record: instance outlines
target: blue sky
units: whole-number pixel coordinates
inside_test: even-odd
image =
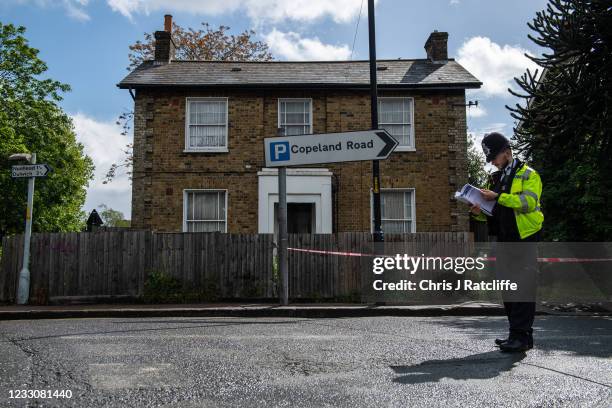
[[[131,136],[122,136],[114,123],[118,114],[125,108],[131,108],[132,101],[127,91],[120,90],[115,86],[126,74],[128,46],[143,37],[143,33],[162,29],[164,13],[172,13],[175,22],[185,27],[197,27],[203,20],[213,25],[228,25],[235,33],[251,28],[256,30],[258,39],[268,42],[275,59],[306,60],[349,59],[362,0],[56,0],[3,0],[0,4],[0,22],[26,26],[30,45],[39,49],[41,58],[49,64],[48,76],[71,85],[72,91],[65,95],[62,106],[74,119],[77,136],[96,163],[96,179],[91,182],[84,210],[88,211],[103,203],[120,210],[129,218],[131,193],[129,180],[124,175],[107,185],[102,184],[103,176],[111,163],[122,160],[122,148],[131,141]],[[468,117],[468,132],[478,139],[487,131],[497,130],[511,136],[513,120],[503,105],[517,102],[506,90],[510,86],[515,88],[512,78],[535,65],[522,55],[526,52],[536,56],[543,51],[529,40],[527,22],[532,20],[536,12],[545,8],[546,0],[377,0],[376,13],[378,58],[425,58],[424,43],[433,29],[449,32],[449,56],[455,58],[484,83],[483,89],[468,93],[468,100],[479,100],[480,108],[470,110]],[[367,1],[364,2],[352,59],[368,59],[367,17]]]

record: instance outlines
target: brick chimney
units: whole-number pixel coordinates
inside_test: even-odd
[[[164,31],[157,31],[154,33],[155,41],[155,64],[169,63],[175,57],[175,45],[172,39],[172,15],[164,15]]]
[[[448,50],[447,46],[448,34],[447,32],[439,32],[435,29],[430,35],[426,42],[424,47],[427,54],[427,58],[433,61],[443,61],[448,59]]]

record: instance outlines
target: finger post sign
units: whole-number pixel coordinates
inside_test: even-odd
[[[278,225],[278,262],[281,281],[281,290],[279,294],[281,299],[281,304],[285,306],[289,304],[289,277],[287,256],[288,250],[287,221],[287,203],[286,172],[288,166],[331,163],[343,162],[381,160],[387,158],[400,143],[384,129],[362,131],[273,137],[264,139],[265,167],[278,167],[278,211],[277,215]],[[285,129],[279,129],[281,135]]]
[[[307,135],[265,138],[264,141],[266,167],[281,167],[297,165],[317,164],[341,162],[380,160],[386,159],[400,143],[384,129],[375,130]]]
[[[16,178],[45,177],[51,170],[51,167],[46,164],[32,164],[28,165],[16,165],[12,166],[11,171],[11,178]]]

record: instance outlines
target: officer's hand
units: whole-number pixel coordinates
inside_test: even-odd
[[[483,195],[486,200],[491,201],[496,199],[498,195],[498,193],[492,191],[487,189],[481,189],[481,191]]]
[[[481,212],[480,206],[479,204],[475,204],[475,205],[470,206],[470,211],[475,215],[479,215]]]

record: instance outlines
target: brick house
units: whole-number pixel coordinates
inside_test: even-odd
[[[160,231],[218,231],[234,233],[267,233],[275,231],[275,213],[278,199],[276,170],[264,167],[263,138],[277,135],[280,127],[289,135],[366,130],[370,125],[369,70],[368,61],[270,62],[222,62],[173,60],[174,45],[168,29],[156,32],[155,60],[145,62],[119,82],[118,87],[129,90],[134,99],[134,153],[132,199],[132,228]],[[481,83],[447,54],[447,32],[432,32],[425,44],[427,59],[378,60],[379,123],[401,142],[388,160],[381,162],[382,219],[384,232],[468,231],[468,211],[452,199],[453,192],[467,181],[466,88],[480,88]],[[329,233],[351,231],[370,231],[372,227],[371,188],[372,178],[370,161],[288,169],[288,232]]]

